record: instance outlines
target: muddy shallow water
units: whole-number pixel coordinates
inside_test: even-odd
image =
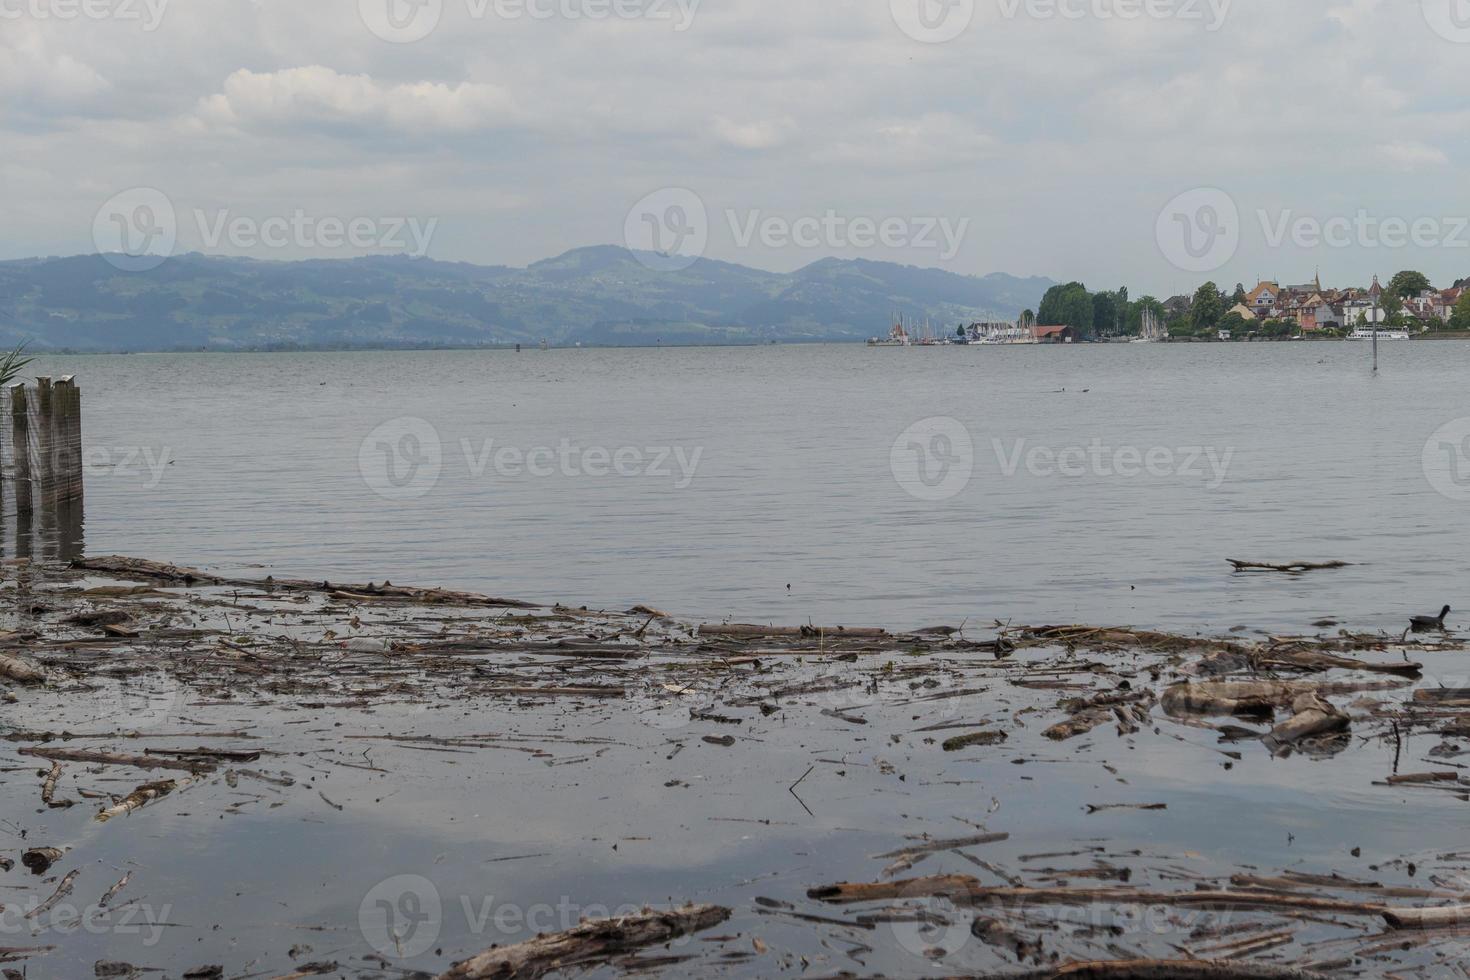
[[[1185,680],[1198,650],[1021,641],[1014,651],[984,649],[996,631],[861,638],[828,633],[732,640],[656,615],[384,603],[339,590],[321,597],[9,566],[5,574],[19,646],[53,672],[45,685],[9,683],[0,738],[0,856],[47,844],[67,851],[42,877],[17,864],[0,875],[0,947],[52,949],[11,955],[25,978],[91,976],[100,960],[179,976],[215,964],[225,976],[431,977],[478,951],[641,908],[712,902],[732,910],[722,926],[593,971],[614,974],[661,965],[673,975],[771,976],[1009,974],[1060,960],[1236,956],[1253,962],[1315,964],[1332,976],[1452,976],[1470,933],[1389,933],[1380,916],[1152,904],[956,902],[917,886],[899,898],[841,906],[808,896],[821,885],[971,875],[983,886],[1122,888],[1162,894],[1251,887],[1234,876],[1335,875],[1379,889],[1300,884],[1301,894],[1414,907],[1447,904],[1470,887],[1461,745],[1418,717],[1414,689],[1466,686],[1460,645],[1432,637],[1429,650],[1384,638],[1362,660],[1422,662],[1421,679],[1331,671],[1381,689],[1332,699],[1354,718],[1347,737],[1275,756],[1258,740],[1221,742],[1218,719],[1173,718],[1154,704],[1135,732],[1109,722],[1064,742],[1044,737],[1063,699]],[[54,796],[77,805],[48,809],[39,794],[51,760],[21,751],[102,751],[180,760],[197,748],[255,756],[210,757],[208,771],[137,772],[125,766],[66,760]],[[95,815],[146,781],[178,779],[170,794],[102,824]],[[122,606],[137,637],[109,637],[66,616]],[[1451,777],[1431,785],[1379,785],[1390,775],[1435,771]],[[947,738],[1002,731],[1006,740],[946,751]],[[72,892],[50,909],[26,918],[73,871]],[[997,920],[1022,943],[971,928]],[[1380,897],[1384,887],[1430,890],[1431,895]],[[98,899],[127,874],[128,881],[104,910]],[[937,840],[961,843],[894,859]]]

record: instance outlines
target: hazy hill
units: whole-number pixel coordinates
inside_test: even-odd
[[[490,345],[539,342],[625,345],[850,340],[886,333],[893,312],[933,320],[936,330],[974,319],[1014,319],[1023,308],[1035,306],[1051,281],[994,274],[982,278],[866,260],[821,260],[788,276],[707,259],[679,272],[653,271],[625,248],[606,246],[580,249],[519,269],[396,257],[278,262],[190,254],[176,257],[147,273],[122,272],[98,255],[0,262],[0,343],[28,342],[34,349],[137,350]]]

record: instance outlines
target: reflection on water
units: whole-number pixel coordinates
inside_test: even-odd
[[[82,499],[59,502],[49,506],[33,507],[28,511],[17,508],[16,498],[17,484],[10,472],[5,472],[3,479],[3,490],[0,494],[0,557],[70,561],[84,554],[84,504]]]
[[[84,555],[84,505],[81,499],[34,509],[29,513],[18,513],[11,504],[11,489],[7,495],[6,506],[0,516],[0,556],[41,560],[70,561]]]

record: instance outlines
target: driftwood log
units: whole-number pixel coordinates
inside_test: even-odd
[[[117,882],[108,889],[98,901],[99,908],[107,908],[115,897],[127,886],[133,873],[129,871]]]
[[[1326,974],[1291,967],[1224,960],[1128,960],[1080,962],[1017,974],[995,975],[992,980],[1107,980],[1329,980]]]
[[[710,928],[725,921],[732,914],[730,909],[714,905],[697,905],[670,911],[650,911],[619,918],[591,920],[564,932],[545,935],[511,946],[490,949],[470,959],[457,963],[436,979],[442,980],[529,980],[552,972],[604,962],[616,956],[657,945]]]
[[[21,747],[16,754],[41,758],[54,762],[63,761],[125,766],[144,770],[165,769],[191,772],[210,771],[216,768],[213,763],[201,760],[180,760],[144,755],[128,755],[101,751],[79,750],[39,747]]]
[[[24,684],[44,683],[48,677],[45,669],[31,661],[21,657],[5,654],[0,654],[0,676]]]
[[[888,882],[840,883],[810,889],[807,894],[811,899],[837,904],[936,896],[946,897],[957,904],[972,905],[999,903],[1015,906],[1036,905],[1084,905],[1097,904],[1204,907],[1215,909],[1300,910],[1329,914],[1380,916],[1387,910],[1385,905],[1280,893],[1243,891],[1200,891],[1169,893],[1120,888],[1088,889],[1008,887],[987,887],[971,875],[938,875],[929,877]]]
[[[1042,734],[1046,737],[1055,741],[1064,741],[1091,732],[1094,728],[1112,721],[1114,716],[1111,708],[1089,708],[1074,713],[1071,717],[1044,730]]]
[[[1464,905],[1416,908],[1412,907],[1388,908],[1382,914],[1384,919],[1390,927],[1398,930],[1417,928],[1423,929],[1470,925],[1470,906]]]
[[[1122,712],[1126,705],[1131,708],[1133,718],[1144,723],[1148,717],[1148,705],[1140,702],[1153,702],[1153,693],[1148,691],[1107,691],[1086,699],[1072,699],[1063,702],[1061,706],[1072,714],[1070,718],[1043,731],[1044,736],[1055,741],[1064,741],[1087,733],[1099,726],[1117,719],[1124,730],[1135,727]]]
[[[1422,899],[1437,898],[1448,900],[1461,898],[1458,892],[1394,886],[1385,886],[1378,882],[1354,880],[1335,875],[1318,875],[1287,871],[1276,877],[1244,874],[1233,875],[1230,880],[1233,886],[1241,888],[1260,888],[1278,891],[1289,891],[1313,887],[1340,890],[1368,892],[1379,896]]]
[[[1272,648],[1263,652],[1259,659],[1261,667],[1288,667],[1311,671],[1322,671],[1333,669],[1357,670],[1416,678],[1422,675],[1423,664],[1416,662],[1369,662],[1311,650],[1283,649]]]
[[[77,870],[71,870],[63,878],[51,896],[43,902],[25,914],[24,919],[35,919],[49,911],[59,902],[71,893],[75,881],[81,872]]]
[[[51,768],[43,781],[41,796],[42,801],[49,808],[57,809],[68,808],[75,805],[75,801],[67,800],[55,800],[55,794],[63,769],[59,762],[53,762]]]
[[[1268,745],[1281,746],[1290,745],[1307,738],[1341,732],[1348,729],[1350,722],[1347,714],[1313,693],[1299,695],[1293,703],[1293,716],[1275,727],[1266,739]]]
[[[994,730],[987,730],[970,733],[945,740],[942,744],[942,749],[946,752],[953,752],[976,746],[989,746],[1003,743],[1008,740],[1008,735],[1004,731]]]
[[[1470,690],[1464,689],[1425,689],[1414,692],[1413,699],[1415,703],[1430,705],[1437,708],[1452,709],[1461,709],[1470,708]]]
[[[1165,712],[1174,716],[1192,714],[1219,715],[1269,715],[1273,709],[1291,707],[1300,696],[1308,694],[1323,696],[1392,690],[1408,686],[1410,681],[1384,680],[1371,681],[1225,681],[1176,684],[1166,689],[1159,701]]]
[[[1383,782],[1383,786],[1423,786],[1427,783],[1451,783],[1460,782],[1460,774],[1453,770],[1447,770],[1440,773],[1405,773],[1400,776],[1390,776]]]
[[[23,865],[35,875],[43,875],[57,861],[65,855],[63,851],[54,847],[36,847],[23,852],[21,860]]]
[[[126,815],[170,794],[181,786],[189,784],[192,780],[187,778],[181,781],[165,780],[140,786],[116,804],[98,813],[94,820],[104,823],[116,817]]]

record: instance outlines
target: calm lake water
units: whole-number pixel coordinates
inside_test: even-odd
[[[1122,623],[1187,630],[1302,629],[1329,615],[1354,628],[1401,630],[1409,614],[1466,604],[1465,490],[1456,482],[1460,432],[1434,433],[1465,414],[1470,344],[1386,344],[1376,378],[1365,345],[1338,344],[899,349],[853,347],[92,357],[45,360],[38,371],[79,377],[89,466],[83,545],[90,554],[124,553],[248,574],[442,584],[531,599],[617,607],[647,601],[682,616],[920,627],[965,620],[982,637],[992,621]],[[772,953],[741,963],[700,939],[674,976],[936,975],[940,969],[977,975],[1010,960],[959,925],[925,932],[901,921],[863,931],[769,915],[771,900],[826,917],[805,889],[824,882],[873,879],[903,840],[997,830],[1012,835],[980,852],[1001,868],[1080,867],[1101,859],[1139,870],[1134,885],[1171,888],[1252,868],[1464,889],[1432,875],[1464,843],[1461,793],[1382,786],[1386,774],[1461,766],[1461,750],[1425,726],[1387,742],[1365,721],[1338,758],[1274,757],[1256,742],[1220,745],[1216,731],[1156,716],[1141,734],[1119,737],[1108,727],[1063,745],[1043,737],[1075,664],[1055,688],[1018,687],[970,652],[923,668],[966,694],[933,701],[917,675],[814,659],[782,682],[843,680],[832,695],[785,695],[771,719],[711,678],[709,694],[744,724],[667,714],[685,692],[629,667],[626,699],[461,701],[450,680],[428,700],[376,697],[365,709],[230,687],[189,666],[190,685],[148,666],[147,650],[107,655],[85,684],[25,689],[6,717],[15,728],[85,733],[73,744],[133,752],[201,743],[265,751],[256,767],[292,776],[292,786],[213,778],[105,826],[92,819],[100,800],[54,811],[38,806],[37,761],[14,744],[0,766],[0,851],[42,842],[72,847],[50,881],[0,875],[0,946],[57,946],[25,963],[28,978],[88,976],[106,958],[178,974],[202,963],[227,964],[226,976],[292,976],[310,960],[343,963],[331,976],[428,976],[485,946],[572,924],[585,911],[698,899],[736,910],[722,933],[762,937]],[[442,904],[429,942],[377,967],[363,912],[406,875]],[[1108,929],[1065,953],[1107,952],[1111,935],[1149,955],[1174,955],[1201,918],[1175,909],[1104,912],[1091,908],[1057,912]],[[78,870],[77,906],[131,871],[128,929],[19,918],[67,870]],[[238,599],[150,619],[157,627],[242,629]],[[1232,574],[1226,558],[1360,562],[1302,577]],[[1364,937],[1305,921],[1290,953],[1330,959]],[[122,769],[69,764],[66,787],[124,795],[140,777]],[[1462,652],[1418,652],[1428,686],[1465,687]],[[995,726],[1010,733],[1005,745],[951,753],[937,743],[952,730]],[[415,745],[410,736],[489,738],[509,732],[513,740],[473,750]],[[978,873],[966,854],[941,853],[915,873]],[[1416,952],[1428,977],[1466,951],[1441,945]],[[1152,660],[1127,654],[1099,676],[1121,681]],[[486,926],[487,912],[539,910],[545,918]],[[1087,805],[1163,805],[1166,810],[1087,810]],[[828,710],[831,701],[862,712],[863,725]],[[256,609],[265,637],[282,628]]]
[[[1364,628],[1397,629],[1409,613],[1467,605],[1466,507],[1451,470],[1425,472],[1425,444],[1439,428],[1469,414],[1470,344],[1385,343],[1377,377],[1366,344],[1182,345],[897,349],[833,346],[700,349],[45,357],[35,372],[77,375],[84,392],[84,437],[88,455],[85,548],[248,572],[438,584],[525,598],[612,607],[645,601],[685,616],[915,627],[944,622],[1106,622],[1194,629],[1302,627],[1327,615]],[[1225,559],[1355,561],[1357,567],[1299,578],[1231,574]]]

